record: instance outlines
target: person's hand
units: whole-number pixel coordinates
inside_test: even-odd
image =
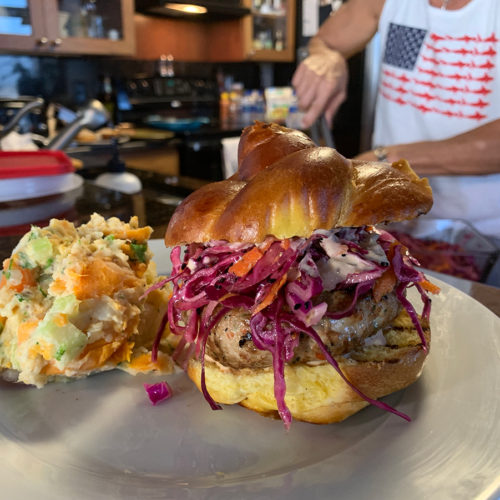
[[[374,151],[375,150],[369,150],[361,153],[357,155],[353,158],[354,160],[367,161],[381,161],[377,156]],[[390,161],[388,158],[387,160],[381,160],[383,161]]]
[[[353,160],[368,161],[379,161],[391,163],[398,161],[401,157],[395,147],[384,147],[382,148],[378,148],[374,150],[370,150],[362,152],[354,157]]]
[[[303,128],[309,128],[322,113],[330,126],[337,109],[345,99],[347,93],[348,71],[346,60],[340,52],[330,49],[320,38],[313,38],[309,45],[309,56],[299,65],[292,79],[292,84],[295,88],[298,100],[299,108],[305,111],[302,123]]]

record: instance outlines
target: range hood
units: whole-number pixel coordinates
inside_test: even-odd
[[[171,17],[181,17],[184,19],[189,19],[202,21],[218,19],[233,19],[242,17],[251,13],[250,9],[243,7],[240,0],[141,0],[136,0],[136,11],[147,15]]]

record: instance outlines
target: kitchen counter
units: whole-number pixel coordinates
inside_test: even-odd
[[[22,235],[29,230],[31,224],[46,225],[51,217],[64,218],[79,224],[87,222],[92,213],[96,212],[106,217],[115,216],[127,221],[132,215],[137,215],[141,225],[150,225],[153,229],[152,238],[162,239],[171,216],[182,199],[195,189],[201,186],[204,182],[197,179],[163,176],[149,172],[136,172],[141,178],[144,188],[141,193],[130,195],[102,188],[93,184],[91,180],[86,180],[81,188],[65,195],[0,205],[2,215],[7,213],[3,210],[19,211],[19,218],[14,219],[17,224],[6,227],[0,225],[0,261],[8,257]],[[500,316],[500,288],[490,286],[437,273],[428,273],[434,275],[471,296]],[[40,207],[38,220],[22,221],[24,215],[23,209],[36,207],[36,203]]]
[[[20,202],[0,203],[0,210],[2,214],[0,221],[5,221],[6,215],[9,211],[12,215],[12,224],[7,225],[3,222],[0,226],[0,262],[8,256],[22,235],[30,229],[31,224],[42,225],[47,225],[51,217],[64,218],[80,225],[88,221],[92,213],[96,212],[106,217],[116,216],[123,220],[127,220],[134,215],[138,216],[141,225],[150,225],[154,230],[152,238],[162,238],[169,220],[180,201],[199,185],[199,181],[192,179],[171,179],[149,173],[141,176],[144,187],[141,193],[130,195],[99,187],[87,180],[79,189],[63,195],[27,200]],[[35,212],[36,218],[28,217]]]
[[[100,143],[82,143],[68,148],[64,151],[83,165],[85,169],[98,169],[103,170],[114,153],[118,152],[121,159],[130,167],[138,169],[145,169],[171,175],[180,175],[196,177],[208,180],[220,180],[222,176],[222,139],[228,137],[240,137],[243,126],[235,124],[216,124],[204,126],[193,130],[181,130],[174,132],[152,128],[146,129],[135,129],[129,141],[124,137],[117,145],[105,140]]]

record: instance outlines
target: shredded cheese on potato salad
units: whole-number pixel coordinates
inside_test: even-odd
[[[150,349],[166,309],[167,299],[165,290],[156,290],[143,298],[144,292],[158,280],[148,243],[152,228],[139,226],[137,217],[132,217],[127,224],[114,217],[107,220],[94,213],[89,222],[78,227],[65,220],[52,219],[47,227],[42,228],[34,226],[25,234],[12,252],[12,256],[4,261],[0,277],[0,369],[5,376],[40,387],[51,380],[83,377],[95,372],[109,370],[117,367],[132,373],[151,371],[169,372],[174,368],[167,354],[160,352],[156,362],[152,362]]]

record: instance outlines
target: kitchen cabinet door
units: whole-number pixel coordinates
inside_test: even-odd
[[[247,59],[258,61],[290,62],[295,59],[295,34],[296,2],[292,0],[245,0],[246,4],[251,10],[252,14],[245,19],[244,29],[245,33]]]
[[[54,53],[66,53],[130,55],[134,54],[135,48],[134,26],[133,22],[134,9],[133,0],[43,0],[47,29],[51,35]]]
[[[208,52],[207,57],[208,61],[221,62],[251,61],[264,62],[293,62],[295,58],[295,36],[296,2],[292,0],[244,0],[244,5],[251,9],[251,14],[247,15],[241,19],[206,23],[208,34],[205,48]]]
[[[66,55],[76,54],[133,55],[135,50],[134,21],[134,11],[133,0],[0,0],[0,16],[4,12],[11,17],[21,17],[23,29],[30,35],[9,32],[2,35],[2,26],[0,18],[0,49],[4,50],[37,53],[47,55],[51,54]],[[8,5],[18,4],[17,9]]]
[[[48,44],[48,40],[43,19],[43,10],[41,0],[0,0],[0,48],[9,51],[29,51],[41,49]]]

